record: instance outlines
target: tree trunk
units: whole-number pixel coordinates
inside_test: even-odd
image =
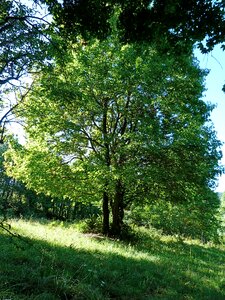
[[[102,129],[104,144],[105,151],[104,158],[105,165],[106,165],[108,169],[110,166],[110,154],[108,138],[107,123],[108,100],[108,99],[104,99],[103,104],[103,118]],[[108,181],[106,178],[103,194],[103,201],[102,205],[103,211],[103,234],[108,235],[109,233],[109,194],[107,190],[108,186]]]
[[[10,204],[8,200],[9,199],[12,197],[13,193],[13,191],[12,190],[8,190],[4,189],[2,196],[3,203],[2,204],[3,212],[2,210],[3,216],[3,221],[6,221],[7,219],[7,211],[9,207],[10,209]]]
[[[113,203],[112,204],[112,214],[113,218],[112,227],[112,234],[116,236],[120,236],[123,223],[124,212],[124,208],[123,201],[124,193],[123,186],[121,180],[118,180],[116,184],[115,194]]]
[[[107,191],[104,191],[103,194],[103,222],[102,226],[104,227],[102,227],[103,233],[104,235],[108,235],[109,233],[109,197]]]

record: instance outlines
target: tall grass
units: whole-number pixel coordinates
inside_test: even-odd
[[[225,300],[225,250],[224,246],[204,245],[197,241],[186,240],[182,242],[171,236],[163,236],[154,230],[139,229],[137,242],[130,243],[106,238],[99,235],[84,234],[80,232],[76,226],[54,223],[44,223],[20,220],[12,222],[12,229],[23,238],[12,237],[6,232],[1,232],[0,237],[1,248],[0,255],[0,299],[38,299],[42,300],[59,299],[90,299],[94,300],[109,299],[206,299]]]

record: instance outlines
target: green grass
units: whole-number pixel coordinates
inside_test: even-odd
[[[135,300],[150,299],[199,299],[206,299],[225,300],[225,250],[224,246],[203,245],[196,241],[177,241],[174,237],[164,236],[152,230],[140,229],[138,242],[131,244],[94,235],[80,233],[74,224],[65,226],[55,223],[44,223],[18,220],[20,221],[11,221],[13,231],[22,235],[22,239],[11,237],[6,232],[0,231],[0,238],[1,247],[0,256],[0,300],[11,299],[11,300],[24,299],[49,300],[58,299],[131,299]]]

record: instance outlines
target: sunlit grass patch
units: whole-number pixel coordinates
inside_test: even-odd
[[[75,225],[69,225],[47,222],[28,222],[20,220],[11,222],[12,230],[21,235],[23,239],[11,237],[6,233],[1,232],[0,239],[2,251],[0,253],[0,274],[1,290],[6,296],[0,295],[0,299],[59,299],[169,299],[225,299],[225,272],[224,267],[225,255],[223,246],[203,245],[198,242],[180,241],[171,236],[162,236],[159,232],[141,229],[137,233],[139,238],[134,242],[122,242],[98,235],[84,234],[80,232]]]

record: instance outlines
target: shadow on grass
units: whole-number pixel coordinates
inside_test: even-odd
[[[223,251],[213,248],[207,248],[175,242],[164,242],[157,239],[152,239],[146,236],[144,242],[128,247],[125,243],[124,245],[131,254],[126,256],[117,252],[104,251],[100,248],[87,251],[74,244],[66,247],[46,242],[42,240],[25,238],[21,239],[11,238],[6,235],[0,235],[1,250],[0,255],[0,299],[38,299],[42,300],[61,299],[67,300],[72,299],[138,299],[210,299],[221,300],[225,299],[224,281],[222,275],[222,261],[224,257]],[[104,239],[98,239],[98,243],[120,243]],[[94,238],[86,236],[87,239]]]

